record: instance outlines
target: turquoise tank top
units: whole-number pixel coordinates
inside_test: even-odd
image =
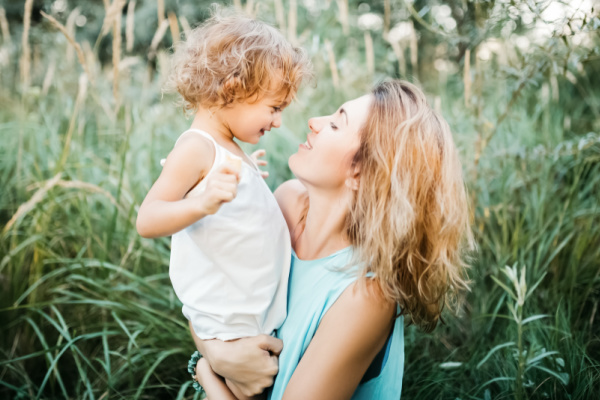
[[[327,257],[315,260],[300,260],[293,251],[288,292],[288,315],[277,335],[285,344],[279,359],[279,371],[269,395],[269,400],[278,400],[282,398],[287,385],[315,333],[324,315],[347,287],[358,279],[355,273],[340,270],[351,262],[352,248],[348,247]],[[397,317],[393,330],[386,345],[375,359],[352,396],[352,400],[396,400],[400,399],[404,364],[404,324],[403,317]]]

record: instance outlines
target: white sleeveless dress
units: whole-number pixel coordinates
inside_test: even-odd
[[[261,334],[270,334],[282,324],[286,316],[287,287],[291,257],[290,237],[286,223],[273,195],[261,176],[257,166],[242,162],[242,171],[236,197],[233,201],[223,204],[216,214],[207,216],[172,236],[169,274],[176,294],[183,304],[182,311],[186,318],[191,321],[194,330],[199,338],[229,340]],[[215,159],[207,177],[230,157],[240,158],[221,146],[207,132],[191,129],[183,133],[193,132],[211,140],[215,149]],[[206,178],[185,196],[194,197],[206,189]]]

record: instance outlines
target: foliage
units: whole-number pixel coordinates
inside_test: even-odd
[[[406,359],[403,399],[592,398],[600,389],[600,330],[597,317],[600,298],[600,66],[599,13],[586,2],[470,0],[433,1],[383,0],[368,2],[337,0],[291,2],[247,1],[242,6],[274,24],[308,50],[315,66],[318,84],[301,89],[297,100],[285,113],[284,126],[264,138],[260,145],[267,149],[271,188],[291,177],[286,160],[305,136],[307,117],[333,112],[344,101],[365,93],[374,82],[389,76],[419,81],[451,125],[460,149],[472,203],[473,225],[480,246],[471,270],[472,290],[460,315],[445,315],[445,322],[430,335],[406,328]],[[33,1],[32,28],[24,29],[24,0],[3,5],[11,39],[4,34],[0,52],[0,207],[0,330],[0,397],[5,398],[194,398],[185,364],[194,348],[167,275],[169,241],[140,239],[135,230],[136,210],[176,138],[189,124],[170,96],[162,97],[160,88],[168,71],[168,50],[187,20],[192,27],[208,14],[208,2],[138,0],[134,10],[133,43],[128,51],[128,1],[120,13],[105,13],[104,2]],[[82,57],[40,10],[55,18],[78,43]],[[158,9],[162,17],[177,16],[179,23],[161,31]],[[21,39],[26,32],[31,49],[28,59]],[[71,18],[76,5],[84,19]]]

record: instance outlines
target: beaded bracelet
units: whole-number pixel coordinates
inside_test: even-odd
[[[188,367],[187,369],[188,371],[191,375],[193,382],[193,388],[198,392],[203,392],[203,389],[199,382],[197,381],[196,376],[196,366],[198,362],[202,357],[202,355],[198,352],[200,351],[195,351],[192,355],[188,363]]]

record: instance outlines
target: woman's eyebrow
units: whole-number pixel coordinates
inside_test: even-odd
[[[343,109],[345,108],[341,108],[339,111],[340,115],[345,115],[346,121],[346,125],[348,125],[348,116],[345,110]]]

